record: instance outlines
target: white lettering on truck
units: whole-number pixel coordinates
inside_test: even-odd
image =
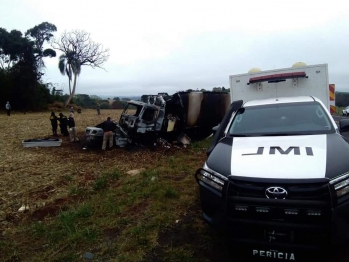
[[[294,155],[300,155],[300,147],[296,146],[292,146],[288,148],[288,149],[284,151],[281,147],[277,146],[271,146],[269,151],[269,155],[275,155],[276,150],[277,151],[281,154],[283,155],[287,154],[288,155],[293,149]],[[256,153],[252,153],[242,154],[242,156],[251,155],[263,155],[264,149],[264,147],[258,147],[257,151]],[[313,151],[311,147],[305,147],[305,151],[306,155],[311,156],[313,156]]]
[[[266,257],[275,258],[281,260],[295,261],[295,257],[294,253],[287,253],[276,251],[255,250],[254,250],[253,251],[253,256]]]

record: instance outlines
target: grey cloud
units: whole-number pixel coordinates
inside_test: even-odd
[[[108,64],[107,72],[97,69],[83,68],[78,87],[77,93],[84,93],[110,95],[138,95],[161,92],[173,93],[180,90],[193,89],[211,89],[215,86],[229,86],[229,75],[246,73],[253,67],[259,67],[263,70],[291,67],[293,63],[300,61],[310,64],[317,64],[328,63],[330,82],[336,84],[337,90],[348,90],[348,67],[346,62],[343,58],[349,38],[349,33],[333,25],[325,29],[319,27],[309,31],[286,31],[278,34],[264,35],[257,32],[255,36],[248,36],[243,33],[219,32],[202,34],[190,37],[183,45],[168,56],[161,59],[145,61],[130,65],[118,65]]]

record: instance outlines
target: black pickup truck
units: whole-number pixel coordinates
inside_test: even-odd
[[[243,244],[249,256],[282,261],[298,261],[302,256],[304,250],[316,252],[333,245],[348,243],[349,235],[349,145],[340,134],[349,130],[349,120],[344,119],[339,122],[339,128],[321,101],[315,97],[303,96],[301,97],[284,97],[244,102],[240,100],[232,103],[227,113],[215,131],[212,143],[207,152],[208,157],[203,167],[198,169],[195,175],[199,188],[203,219],[211,225],[226,232],[234,243]]]

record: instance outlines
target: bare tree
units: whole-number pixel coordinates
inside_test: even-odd
[[[69,84],[69,96],[65,102],[65,106],[67,106],[73,97],[75,93],[76,88],[77,78],[80,74],[82,65],[89,66],[93,68],[100,68],[105,69],[102,67],[109,57],[109,49],[104,49],[102,45],[98,43],[93,42],[90,37],[90,34],[82,30],[74,30],[70,32],[64,32],[60,38],[51,40],[51,44],[54,49],[59,50],[63,53],[59,58],[59,69],[62,74],[68,76]],[[71,88],[71,83],[74,85]]]

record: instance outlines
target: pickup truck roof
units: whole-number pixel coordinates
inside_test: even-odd
[[[318,102],[320,101],[318,98],[310,96],[298,96],[296,97],[281,97],[264,99],[248,101],[249,102],[244,103],[243,107],[258,106],[262,105],[275,104],[289,103],[308,102],[316,101]]]

